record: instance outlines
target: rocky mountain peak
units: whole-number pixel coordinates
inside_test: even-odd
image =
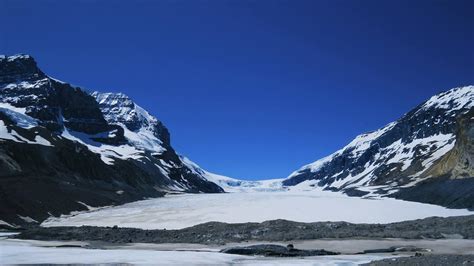
[[[471,124],[464,121],[472,121],[472,110],[474,106],[474,86],[466,86],[449,90],[432,97],[397,120],[375,131],[359,135],[346,146],[330,155],[305,166],[294,172],[283,182],[284,185],[292,186],[306,181],[329,190],[335,190],[357,195],[398,195],[403,189],[416,187],[422,184],[443,180],[439,177],[454,179],[467,176],[473,173],[474,166],[469,158],[473,155],[472,147],[469,143]],[[425,194],[425,201],[430,202]],[[463,204],[460,199],[456,204]],[[438,199],[443,199],[441,193]]]
[[[0,56],[0,188],[0,220],[16,223],[24,223],[20,216],[30,217],[40,222],[52,215],[59,215],[79,210],[84,210],[85,206],[108,206],[161,195],[168,191],[191,192],[224,192],[219,186],[206,180],[204,175],[184,163],[171,146],[168,130],[162,123],[122,93],[90,93],[83,89],[49,77],[40,70],[31,56],[25,55],[10,56]]]
[[[133,132],[143,132],[145,131],[150,132],[161,141],[164,146],[170,146],[170,136],[168,130],[160,121],[150,114],[144,109],[138,105],[128,96],[122,93],[101,93],[96,91],[91,94],[96,100],[107,122],[114,124],[120,124],[125,126],[129,130]]]
[[[465,86],[463,87],[458,87],[438,94],[433,96],[428,100],[421,105],[421,110],[426,110],[432,108],[442,109],[447,110],[450,114],[459,110],[468,110],[474,106],[474,86]]]
[[[45,75],[37,66],[36,62],[33,57],[23,54],[19,54],[11,56],[0,55],[0,69],[2,70],[0,73],[0,84],[11,83],[15,83],[21,81],[26,81],[40,79],[45,77]]]

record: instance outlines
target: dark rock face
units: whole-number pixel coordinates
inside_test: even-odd
[[[1,74],[0,72],[0,86],[1,90],[0,101],[4,103],[8,103],[15,107],[26,108],[25,114],[39,120],[41,125],[53,131],[61,131],[64,125],[73,130],[93,134],[106,131],[110,129],[101,112],[96,101],[92,96],[78,88],[75,88],[68,84],[57,81],[48,77],[37,68],[36,63],[32,57],[28,56],[18,56],[0,59]]]
[[[15,83],[19,81],[29,81],[41,79],[46,77],[44,73],[38,68],[36,63],[32,57],[28,55],[18,55],[10,57],[0,56],[0,63],[2,67],[2,71],[0,74],[0,83],[4,84],[11,83]]]
[[[120,204],[149,197],[163,196],[166,191],[199,192],[223,192],[221,188],[207,180],[185,164],[172,148],[168,131],[161,122],[147,113],[124,95],[116,100],[116,104],[108,106],[103,102],[98,102],[97,94],[91,94],[81,89],[48,77],[37,66],[33,58],[28,55],[0,58],[0,220],[15,224],[24,224],[32,219],[40,222],[51,215],[67,214],[72,211],[87,210],[89,206],[103,206]],[[129,120],[121,120],[118,115],[114,120],[112,109],[129,116]]]
[[[224,249],[219,252],[223,253],[241,255],[255,255],[273,257],[297,257],[314,256],[333,255],[337,255],[341,253],[329,251],[323,249],[317,250],[303,250],[292,248],[288,248],[284,246],[271,244],[262,244],[260,245],[254,245],[242,247],[233,247]]]
[[[471,186],[474,182],[474,150],[473,146],[474,134],[473,120],[474,112],[474,86],[453,89],[434,96],[408,113],[398,120],[376,131],[360,135],[344,148],[327,157],[308,165],[293,173],[283,184],[287,186],[292,186],[308,180],[313,180],[315,185],[323,187],[328,190],[341,191],[351,195],[362,196],[371,196],[382,195],[418,201],[434,203],[450,207],[467,208],[474,208],[474,197],[462,187],[466,185]],[[431,191],[440,190],[445,184],[449,184],[449,196],[446,192],[439,198],[440,193],[430,195]]]

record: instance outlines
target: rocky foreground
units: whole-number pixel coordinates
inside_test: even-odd
[[[432,265],[440,266],[463,265],[463,266],[474,265],[474,255],[428,255],[424,256],[402,257],[400,258],[386,259],[372,262],[364,265],[369,266],[384,266],[388,265],[393,266],[403,266],[407,265],[428,266],[434,266]]]
[[[101,241],[112,243],[190,243],[215,245],[251,241],[267,241],[271,242],[282,241],[322,239],[379,238],[426,239],[444,239],[453,238],[474,239],[474,215],[451,217],[446,218],[434,217],[417,220],[386,224],[355,224],[344,222],[326,222],[302,223],[283,220],[275,220],[258,223],[249,223],[231,224],[216,222],[210,222],[178,230],[146,230],[131,228],[81,226],[83,227],[36,227],[23,230],[16,238],[24,239],[45,240]]]

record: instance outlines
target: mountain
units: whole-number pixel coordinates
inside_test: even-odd
[[[309,185],[335,191],[341,191],[349,195],[370,197],[375,196],[385,196],[408,200],[436,204],[456,208],[474,208],[474,85],[457,88],[435,95],[400,118],[378,130],[360,135],[346,146],[330,155],[300,168],[283,181],[284,186],[292,186],[304,182]]]
[[[389,197],[436,204],[454,208],[474,208],[474,86],[455,88],[432,97],[396,121],[376,131],[359,135],[349,144],[333,154],[301,168],[285,179],[254,181],[239,180],[205,171],[186,157],[178,155],[172,146],[169,130],[161,122],[122,93],[90,92],[50,77],[40,70],[32,57],[27,55],[0,56],[0,224],[24,225],[40,222],[49,217],[106,206],[121,204],[150,197],[159,197],[167,193],[200,193],[325,190],[342,192],[352,196],[371,197]]]
[[[28,55],[0,56],[0,221],[12,224],[20,224],[30,222],[40,222],[52,215],[56,216],[74,211],[86,210],[94,207],[120,204],[149,197],[158,197],[167,192],[214,193],[223,192],[222,188],[209,181],[201,174],[188,166],[172,148],[168,129],[159,121],[125,95],[120,93],[90,93],[82,89],[48,76],[39,69],[34,59]]]

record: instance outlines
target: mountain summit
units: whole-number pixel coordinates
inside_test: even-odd
[[[326,157],[307,165],[292,173],[282,184],[292,186],[305,182],[313,186],[318,186],[327,190],[342,191],[350,195],[363,196],[387,196],[460,208],[474,208],[474,85],[457,88],[435,95],[397,120],[376,131],[359,135],[345,147]]]
[[[182,161],[171,146],[169,132],[164,125],[125,95],[117,93],[91,93],[52,78],[43,73],[38,67],[34,59],[28,55],[0,56],[0,202],[0,220],[16,224],[35,221],[40,222],[52,215],[56,216],[74,211],[87,210],[93,207],[119,204],[149,197],[161,196],[166,192],[203,192],[210,193],[223,191],[220,187],[209,181]]]

